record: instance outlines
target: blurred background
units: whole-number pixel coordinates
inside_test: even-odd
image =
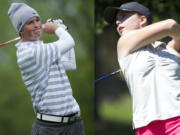
[[[68,26],[70,32],[74,39],[76,44],[75,48],[77,64],[77,70],[67,72],[73,89],[73,93],[81,108],[81,112],[85,125],[85,129],[86,135],[94,135],[94,68],[94,0],[0,0],[0,19],[1,17],[0,26],[0,43],[2,43],[18,36],[15,31],[11,23],[7,13],[10,6],[12,2],[22,2],[27,4],[32,7],[40,14],[42,23],[45,23],[48,18],[63,19],[66,26]],[[30,95],[25,87],[21,78],[20,71],[16,62],[16,49],[14,45],[17,42],[1,47],[0,48],[0,114],[0,135],[26,135],[30,134],[32,125],[35,119],[35,115],[32,107]],[[50,42],[55,40],[58,38],[54,35],[48,35],[43,33],[41,40],[45,42]]]
[[[131,98],[126,84],[123,79],[121,79],[119,73],[106,79],[100,81],[95,84],[95,135],[110,135],[108,134],[117,135],[135,135],[135,131],[132,128],[132,115]],[[95,3],[95,77],[96,79],[119,69],[119,67],[117,59],[116,46],[119,36],[116,31],[116,24],[110,25],[106,23],[103,17],[103,13],[106,7],[111,6],[119,6],[126,2],[130,2],[130,0],[96,0]],[[153,23],[164,19],[171,18],[176,19],[180,24],[180,3],[176,0],[171,1],[169,0],[153,0],[149,1],[139,0],[135,0],[146,6],[151,10],[153,18]],[[170,39],[165,37],[164,41],[168,41]]]

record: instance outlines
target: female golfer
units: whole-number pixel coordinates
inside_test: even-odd
[[[133,108],[133,124],[136,131],[136,135],[180,135],[180,56],[178,52],[180,49],[180,27],[178,23],[173,19],[169,19],[152,24],[151,14],[148,8],[136,2],[129,2],[124,4],[119,7],[110,7],[106,8],[105,13],[105,20],[110,23],[116,23],[117,27],[117,31],[121,37],[119,39],[117,45],[118,61],[123,74],[132,96]],[[173,39],[168,43],[164,43],[157,40],[169,36]]]
[[[80,109],[78,104],[74,98],[72,94],[72,90],[67,76],[65,71],[76,68],[75,62],[75,58],[73,48],[75,44],[73,39],[69,33],[63,28],[59,25],[55,23],[49,22],[43,25],[41,24],[39,15],[34,9],[23,3],[12,3],[12,4],[8,12],[8,14],[14,27],[21,38],[21,41],[16,44],[17,50],[17,58],[19,67],[20,67],[22,78],[27,88],[31,95],[33,105],[37,118],[33,126],[31,135],[84,135],[84,129],[83,122],[80,117]],[[52,34],[56,34],[59,39],[54,42],[46,44],[39,40],[40,38],[42,29],[47,33]]]

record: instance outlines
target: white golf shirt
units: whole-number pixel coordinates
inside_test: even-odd
[[[119,60],[119,63],[125,79],[129,88],[132,97],[133,107],[133,118],[134,128],[139,128],[147,125],[151,122],[155,120],[163,120],[174,117],[180,116],[180,63],[179,65],[180,60],[176,51],[169,47],[165,44],[161,42],[156,41],[153,45],[149,45],[145,47],[138,50]]]

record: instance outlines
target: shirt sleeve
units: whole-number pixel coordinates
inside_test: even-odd
[[[57,45],[60,51],[61,55],[62,55],[68,51],[75,46],[75,43],[72,37],[68,32],[69,31],[64,30],[63,28],[59,27],[55,32],[55,33],[58,37],[60,39],[53,43]]]
[[[73,47],[72,49],[71,49],[64,54],[62,55],[61,60],[62,63],[66,71],[67,70],[75,70],[76,69],[76,65],[75,52]]]
[[[73,39],[69,33],[65,30],[59,27],[55,32],[59,39],[55,42],[46,44],[42,43],[43,44],[38,45],[35,47],[35,51],[36,63],[39,64],[40,67],[48,67],[54,62],[58,62],[61,58],[61,56],[65,54],[67,52],[72,48],[73,48],[75,44]]]

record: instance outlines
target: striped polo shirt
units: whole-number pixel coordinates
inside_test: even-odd
[[[50,115],[54,115],[63,116],[79,112],[80,110],[79,106],[72,94],[72,89],[69,81],[67,76],[65,67],[68,65],[71,67],[73,67],[70,62],[68,64],[68,59],[74,58],[68,55],[72,53],[72,49],[74,46],[74,41],[69,33],[61,28],[56,29],[56,34],[60,39],[55,42],[46,44],[41,41],[25,42],[20,42],[16,44],[17,50],[17,60],[21,73],[22,78],[27,88],[31,95],[33,106],[35,113],[40,113]]]

